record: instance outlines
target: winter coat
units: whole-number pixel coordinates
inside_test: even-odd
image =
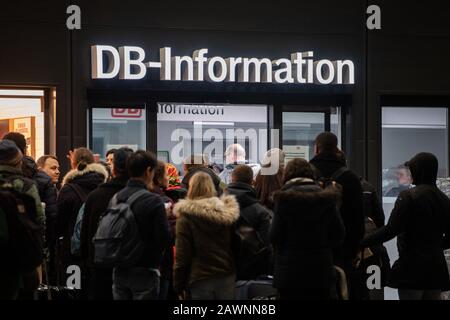
[[[231,163],[226,165],[225,166],[223,170],[219,175],[219,178],[226,184],[227,184],[231,183],[232,179],[231,180],[232,172],[236,166],[240,164],[241,163]],[[254,163],[247,163],[247,161],[243,164],[250,166],[253,172],[253,178],[257,177],[256,176],[259,172],[261,168],[260,164]]]
[[[174,289],[176,293],[181,293],[196,281],[228,276],[235,274],[235,267],[233,247],[233,225],[239,217],[239,206],[234,196],[227,195],[220,198],[216,197],[192,200],[180,200],[175,206],[174,210],[177,217],[176,234],[176,260],[174,270]]]
[[[80,171],[76,169],[69,171],[65,176],[62,183],[62,187],[58,195],[57,202],[57,213],[56,230],[58,238],[63,236],[63,240],[60,249],[60,258],[66,261],[73,258],[70,251],[70,241],[74,228],[79,209],[80,209],[83,203],[82,201],[76,192],[69,184],[77,184],[83,191],[86,197],[102,183],[106,181],[108,174],[105,168],[100,164],[94,163],[86,166],[86,169]]]
[[[366,247],[378,243],[382,243],[390,240],[397,236],[397,244],[399,257],[392,267],[392,271],[388,283],[392,287],[402,289],[425,290],[441,290],[445,291],[450,289],[449,275],[443,250],[450,247],[450,199],[436,187],[437,159],[429,153],[420,153],[409,162],[409,167],[416,187],[401,192],[392,211],[387,225],[377,231],[362,241],[361,246]]]
[[[321,289],[330,288],[335,285],[335,277],[333,255],[333,248],[340,245],[344,239],[345,229],[336,206],[340,194],[339,189],[332,187],[323,190],[312,179],[297,178],[289,181],[278,191],[274,195],[275,207],[270,236],[275,250],[274,286],[281,289]]]
[[[56,230],[57,200],[57,191],[56,187],[52,182],[50,177],[44,172],[38,169],[34,159],[28,156],[25,156],[22,161],[23,161],[23,170],[27,172],[28,177],[36,182],[41,202],[45,203],[46,230],[46,234],[47,242],[53,243],[56,239]]]
[[[218,196],[222,195],[223,191],[223,190],[219,176],[211,169],[207,167],[195,167],[191,169],[190,169],[183,178],[181,182],[182,186],[187,190],[189,189],[189,182],[193,175],[197,173],[198,172],[202,172],[206,173],[211,177],[216,190]]]
[[[82,257],[86,260],[88,266],[93,268],[94,248],[92,239],[95,235],[100,217],[106,210],[112,197],[126,186],[127,179],[118,178],[114,178],[110,181],[100,185],[88,195],[85,205],[84,213],[81,230],[80,241]]]
[[[342,186],[342,204],[339,210],[345,226],[346,234],[344,242],[342,246],[335,249],[335,263],[345,270],[349,269],[354,259],[357,255],[359,248],[359,242],[363,239],[365,231],[365,223],[363,199],[363,193],[359,177],[350,170],[347,170],[336,179],[337,183]],[[335,154],[320,153],[313,158],[310,162],[315,168],[317,177],[330,177],[338,170],[347,164]]]
[[[245,225],[252,227],[259,235],[266,246],[270,247],[270,240],[269,233],[272,216],[272,212],[259,203],[254,188],[250,185],[238,182],[229,184],[227,188],[228,193],[235,196],[240,208],[240,213],[238,221],[236,222],[236,226]],[[269,252],[267,256],[267,260],[265,264],[261,264],[257,270],[253,270],[252,274],[243,274],[243,271],[239,267],[239,261],[237,261],[238,270],[237,273],[237,280],[242,280],[255,279],[259,276],[269,274],[270,268],[271,256]]]
[[[160,196],[149,191],[148,193],[139,197],[131,207],[133,213],[137,223],[140,234],[144,243],[144,250],[142,258],[132,267],[140,267],[158,269],[161,267],[164,250],[166,249],[170,241],[170,233],[164,204]],[[127,183],[127,186],[117,194],[117,202],[124,202],[133,194],[143,189],[147,189],[145,183],[139,180],[131,178]]]

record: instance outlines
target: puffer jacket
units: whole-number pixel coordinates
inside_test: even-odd
[[[176,293],[180,293],[188,289],[190,285],[197,281],[232,275],[236,273],[233,249],[233,225],[239,217],[239,206],[234,196],[227,195],[220,198],[215,197],[193,200],[181,200],[174,206],[174,212],[177,217],[176,234],[176,260],[174,270],[174,288]]]

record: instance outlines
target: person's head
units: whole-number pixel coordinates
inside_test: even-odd
[[[130,155],[127,164],[128,170],[130,178],[142,180],[146,185],[150,185],[153,179],[154,171],[157,165],[157,159],[155,155],[151,152],[142,150],[139,150]]]
[[[244,164],[240,164],[235,167],[232,172],[232,183],[238,183],[238,182],[247,184],[252,185],[253,181],[253,171],[250,166]]]
[[[330,132],[322,132],[316,137],[314,147],[314,151],[316,155],[322,153],[328,153],[337,154],[338,152],[338,140],[336,135]]]
[[[261,170],[257,175],[255,179],[254,185],[257,197],[262,205],[266,206],[268,208],[273,209],[273,198],[272,196],[274,192],[280,190],[283,185],[283,174],[284,170],[280,166],[276,174],[262,174]]]
[[[76,169],[80,171],[85,169],[87,165],[94,163],[95,161],[93,153],[88,149],[83,147],[79,147],[81,148],[76,148],[72,154],[71,155],[71,165],[72,169]]]
[[[244,148],[239,144],[232,144],[227,147],[227,148],[225,152],[225,163],[227,164],[234,163],[245,162],[246,153]]]
[[[273,161],[277,161],[280,167],[284,167],[285,161],[285,152],[282,150],[278,148],[275,148],[268,150],[264,155],[263,159],[261,161],[261,167],[266,167],[271,166]]]
[[[192,155],[187,157],[186,157],[184,161],[183,162],[183,167],[184,175],[185,175],[191,170],[198,167],[204,167],[206,166],[204,156],[202,155]]]
[[[60,174],[60,168],[58,160],[55,156],[49,155],[44,155],[39,158],[36,162],[38,169],[46,173],[51,179],[54,184],[58,183]]]
[[[166,168],[166,163],[158,160],[157,162],[157,166],[155,167],[153,180],[152,182],[153,186],[158,186],[162,188],[167,188],[169,183]]]
[[[412,178],[412,183],[415,185],[427,184],[430,185],[436,185],[437,176],[438,172],[439,164],[437,157],[431,153],[423,152],[417,154],[411,159],[406,163],[410,170]]]
[[[4,135],[3,139],[9,140],[14,142],[24,156],[25,155],[27,154],[27,145],[25,136],[23,134],[16,132],[10,132],[5,135]]]
[[[284,184],[285,183],[292,179],[299,178],[305,178],[314,179],[314,174],[313,170],[311,166],[305,159],[300,158],[296,158],[291,160],[287,163],[284,173],[283,180]]]
[[[211,177],[207,173],[201,172],[197,172],[199,173],[194,174],[190,180],[189,185],[189,189],[187,194],[187,198],[192,200],[195,199],[210,198],[216,196],[216,190],[213,182]]]
[[[0,165],[3,165],[12,167],[17,168],[21,168],[22,164],[22,160],[23,156],[22,153],[15,143],[11,140],[5,139],[1,140],[0,138]]]
[[[105,161],[108,166],[110,166],[111,170],[112,170],[114,155],[117,150],[118,149],[111,149],[106,152]]]
[[[112,176],[115,177],[124,178],[128,178],[127,160],[131,155],[134,151],[131,149],[126,147],[122,147],[122,148],[117,149],[114,153],[112,169]]]
[[[396,178],[399,185],[411,185],[412,183],[412,178],[410,170],[407,165],[401,164],[403,165],[398,166],[396,172]]]

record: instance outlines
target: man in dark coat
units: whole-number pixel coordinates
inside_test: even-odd
[[[342,202],[339,210],[345,226],[346,233],[343,245],[335,250],[334,255],[335,264],[342,268],[348,276],[349,282],[350,299],[356,299],[358,294],[355,290],[366,284],[361,284],[358,279],[353,280],[352,277],[354,269],[353,265],[359,250],[359,244],[364,236],[365,230],[365,222],[362,187],[358,176],[349,169],[345,169],[346,165],[345,157],[339,151],[337,145],[338,143],[337,138],[332,132],[323,132],[316,137],[315,144],[315,156],[310,162],[315,168],[317,177],[330,178],[340,170],[342,172],[334,179],[342,188]]]
[[[164,250],[169,244],[171,238],[164,204],[159,195],[149,192],[148,187],[151,183],[153,178],[154,170],[157,164],[157,159],[153,154],[147,151],[138,150],[129,157],[128,162],[128,170],[130,177],[125,188],[118,192],[116,196],[118,203],[127,201],[129,197],[138,192],[144,192],[131,206],[131,209],[135,218],[144,246],[143,255],[135,265],[128,267],[115,267],[113,271],[113,298],[116,300],[154,300],[158,298],[159,294],[160,269],[162,262]]]
[[[90,193],[86,200],[84,214],[82,222],[80,241],[81,249],[81,253],[86,266],[87,266],[90,280],[89,297],[95,300],[112,300],[112,268],[96,268],[93,263],[94,257],[94,248],[92,239],[95,235],[100,217],[106,210],[112,197],[126,186],[128,179],[128,174],[126,164],[127,160],[133,151],[128,148],[120,148],[114,152],[113,163],[113,178],[109,181],[101,185],[95,190]]]
[[[416,187],[401,192],[392,211],[387,225],[363,240],[360,246],[365,247],[388,241],[397,236],[397,245],[399,253],[399,258],[393,265],[389,281],[389,286],[399,289],[399,299],[404,300],[439,300],[441,291],[446,291],[450,289],[449,275],[443,250],[450,247],[450,199],[436,187],[436,183],[438,167],[438,160],[432,153],[419,153],[410,160],[408,164],[413,178],[413,183]]]
[[[237,261],[237,280],[248,280],[255,279],[259,276],[269,274],[270,268],[271,258],[270,241],[269,234],[271,219],[271,212],[266,208],[260,204],[255,191],[251,184],[253,180],[253,172],[251,167],[243,164],[236,166],[231,175],[231,182],[226,189],[228,193],[235,196],[240,208],[240,213],[238,221],[236,223],[236,227],[243,225],[250,226],[256,231],[264,245],[267,247],[267,251],[260,257],[249,257],[246,259],[248,266],[245,265],[245,261]],[[250,260],[258,259],[254,261]]]

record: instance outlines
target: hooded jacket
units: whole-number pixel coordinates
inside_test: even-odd
[[[77,194],[69,184],[77,184],[83,191],[86,197],[102,183],[106,181],[108,174],[105,168],[101,164],[93,163],[88,165],[82,170],[73,169],[66,174],[63,180],[61,189],[57,199],[57,216],[56,227],[57,237],[64,237],[62,245],[63,259],[71,257],[70,250],[70,239],[72,235],[79,209],[82,206],[83,202]]]
[[[441,290],[445,291],[450,289],[449,275],[444,255],[443,250],[450,247],[450,199],[436,187],[438,164],[436,157],[429,153],[419,153],[409,161],[408,165],[410,169],[415,187],[401,192],[392,211],[387,225],[377,231],[362,241],[361,246],[365,247],[388,241],[397,236],[397,243],[399,258],[394,264],[388,282],[389,286],[401,289],[426,290]]]
[[[282,189],[274,193],[275,208],[271,231],[271,240],[274,246],[275,253],[274,286],[281,289],[308,289],[319,288],[323,289],[330,288],[335,285],[333,253],[333,248],[340,245],[344,239],[345,229],[337,209],[337,202],[340,196],[339,189],[335,188],[322,189],[313,180],[304,178],[298,178],[288,181]]]
[[[174,210],[177,217],[176,234],[176,260],[174,270],[174,287],[176,294],[188,289],[189,285],[200,280],[228,276],[235,273],[235,265],[232,247],[233,243],[233,225],[239,217],[239,205],[233,196],[228,195],[220,198],[216,197],[192,200],[181,200],[175,205]]]
[[[270,247],[270,242],[269,233],[272,215],[272,212],[259,203],[259,201],[256,196],[256,192],[252,186],[245,183],[238,182],[229,184],[227,188],[228,193],[235,196],[240,208],[240,213],[238,221],[236,222],[236,226],[245,225],[251,226],[259,235],[265,246]],[[237,275],[237,280],[251,279],[255,279],[259,276],[269,274],[271,258],[269,253],[265,264],[261,264],[257,270],[252,270],[252,274],[244,274],[242,270],[241,270],[239,261],[237,261],[238,270]]]

